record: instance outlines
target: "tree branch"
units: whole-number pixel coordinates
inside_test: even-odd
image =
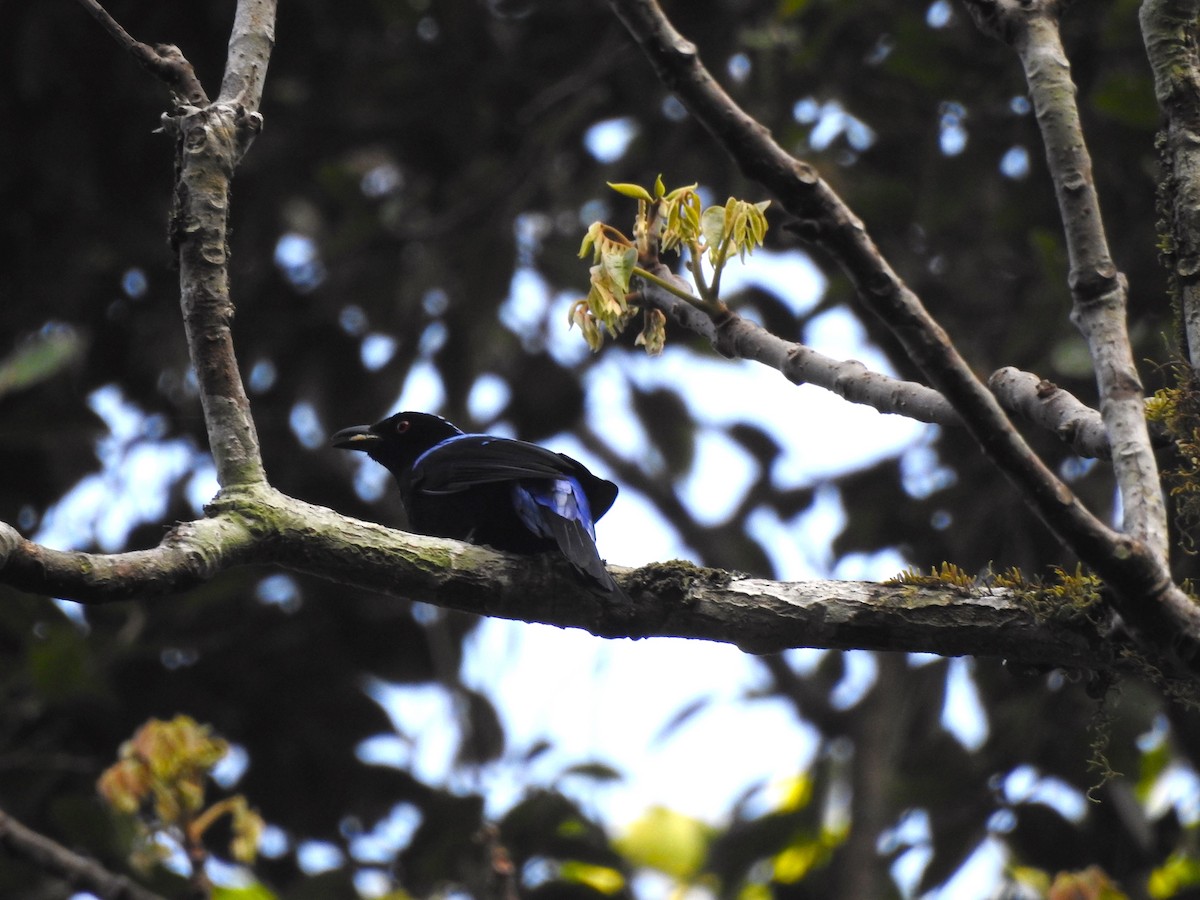
[[[207,105],[209,100],[190,63],[183,55],[179,48],[173,45],[157,45],[153,47],[136,40],[95,0],[79,0],[80,4],[143,66],[166,84],[173,94],[190,104],[197,106]]]
[[[1141,541],[1167,565],[1169,543],[1165,502],[1145,418],[1144,392],[1135,364],[1126,326],[1127,281],[1110,256],[1091,165],[1075,99],[1076,91],[1058,29],[1058,0],[966,0],[968,7],[984,30],[1000,36],[1015,49],[1022,63],[1042,137],[1066,238],[1070,269],[1068,281],[1073,299],[1071,319],[1087,340],[1098,383],[1101,412],[1111,445],[1114,470],[1122,500],[1125,533]]]
[[[228,51],[226,66],[218,102],[239,105],[252,112],[259,109],[268,64],[275,40],[276,0],[238,0]]]
[[[992,394],[981,384],[915,295],[885,261],[858,218],[808,164],[790,157],[771,137],[767,130],[735,104],[699,60],[697,49],[672,27],[655,0],[608,0],[611,7],[646,54],[660,78],[727,150],[748,177],[758,180],[778,197],[783,207],[798,218],[794,231],[822,245],[841,266],[856,286],[860,300],[887,324],[913,361],[952,404],[989,458],[1017,487],[1024,499],[1060,539],[1115,589],[1119,608],[1131,623],[1153,635],[1163,648],[1182,633],[1189,639],[1188,655],[1200,653],[1200,609],[1172,583],[1161,554],[1133,537],[1115,533],[1096,518],[1030,449],[1010,423]]]
[[[231,175],[263,124],[257,109],[273,40],[275,5],[271,0],[239,0],[221,95],[217,103],[202,108],[187,107],[163,121],[177,137],[177,177],[171,227],[172,243],[178,253],[182,309],[189,350],[196,375],[219,483],[224,487],[266,480],[257,435],[235,356],[230,328],[234,312],[228,273],[228,225]]]
[[[643,301],[656,308],[683,327],[708,339],[716,351],[726,356],[751,359],[776,369],[795,384],[807,383],[832,391],[848,401],[869,406],[880,412],[903,415],[916,420],[944,426],[961,427],[963,421],[940,393],[920,383],[904,381],[870,370],[857,360],[834,360],[801,343],[788,341],[731,311],[720,327],[693,305],[649,283],[639,292]],[[1065,390],[1030,373],[1007,366],[992,374],[988,384],[1003,408],[1056,435],[1083,458],[1111,459],[1111,450],[1100,413]],[[1165,428],[1151,429],[1154,446],[1165,446],[1171,439]],[[666,277],[666,266],[658,276]]]
[[[778,370],[794,384],[810,383],[834,392],[850,402],[868,405],[882,413],[900,414],[924,422],[945,425],[961,425],[961,420],[943,396],[935,390],[919,383],[904,381],[871,371],[858,360],[835,360],[801,343],[786,340],[729,310],[718,326],[698,308],[659,286],[646,282],[641,293],[646,302],[689,330],[706,337],[717,351],[728,358],[747,358]]]
[[[1168,221],[1169,248],[1163,255],[1170,270],[1180,302],[1186,357],[1193,369],[1200,368],[1200,53],[1197,49],[1197,20],[1200,15],[1200,3],[1195,0],[1145,0],[1140,11],[1140,21],[1147,53],[1154,75],[1156,97],[1167,118],[1162,156],[1165,179],[1160,195]]]
[[[1021,371],[1013,367],[1004,367],[991,374],[988,385],[1004,408],[1053,433],[1071,446],[1080,457],[1111,459],[1112,453],[1101,414],[1085,404],[1069,392],[1035,374]],[[1156,446],[1164,446],[1170,442],[1170,435],[1164,428],[1152,429],[1152,437]]]
[[[27,592],[57,595],[57,586],[70,585],[69,598],[84,603],[103,603],[172,595],[204,582],[233,566],[250,561],[255,542],[251,529],[236,514],[231,514],[177,524],[155,549],[112,554],[98,554],[53,550],[25,539],[10,525],[0,522],[0,580]]]
[[[51,839],[28,828],[0,809],[0,846],[67,881],[71,886],[83,888],[106,900],[164,900],[161,896],[137,885],[129,879],[108,870],[95,861],[78,854]]]
[[[28,591],[94,604],[175,593],[244,563],[275,564],[346,585],[477,614],[584,629],[605,638],[683,637],[732,643],[751,653],[770,653],[796,647],[855,648],[1001,657],[1023,665],[1105,670],[1124,666],[1114,636],[1102,634],[1081,616],[1064,621],[1044,617],[1030,600],[1009,589],[966,589],[949,583],[889,584],[832,581],[774,582],[676,562],[613,571],[632,602],[594,593],[577,581],[553,555],[519,556],[449,540],[409,534],[340,515],[259,484],[223,491],[210,508],[210,518],[176,526],[157,549],[109,556],[52,550],[19,538],[8,525],[0,529],[0,581]]]
[[[171,241],[178,258],[183,318],[191,359],[199,384],[202,405],[219,484],[229,486],[266,480],[256,431],[234,352],[230,328],[234,312],[228,277],[228,224],[231,177],[263,124],[258,108],[273,42],[276,0],[238,0],[221,91],[216,103],[210,104],[192,69],[176,47],[151,48],[134,40],[95,0],[79,0],[120,43],[189,102],[163,118],[164,129],[175,134],[177,150],[175,195],[170,226]]]

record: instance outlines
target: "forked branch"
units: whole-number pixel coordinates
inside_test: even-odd
[[[660,79],[727,150],[745,173],[773,191],[783,207],[800,221],[794,230],[823,247],[855,283],[860,301],[887,324],[912,360],[956,410],[985,453],[1018,488],[1023,497],[1057,536],[1117,591],[1119,607],[1129,620],[1166,641],[1168,635],[1186,634],[1192,642],[1200,639],[1200,610],[1171,580],[1157,540],[1148,545],[1135,536],[1115,533],[1090,513],[1023,441],[992,394],[971,371],[938,324],[880,254],[863,224],[811,166],[785,152],[762,126],[735,103],[701,63],[696,48],[674,29],[655,0],[608,0],[611,7],[649,59]]]
[[[1154,458],[1145,417],[1144,392],[1135,366],[1126,323],[1127,281],[1111,259],[1088,151],[1075,99],[1076,91],[1058,28],[1056,0],[967,0],[967,5],[981,28],[1011,44],[1021,60],[1043,141],[1065,235],[1070,269],[1068,281],[1073,300],[1072,320],[1087,340],[1101,400],[1100,409],[1113,451],[1112,460],[1122,500],[1125,533],[1141,541],[1166,567],[1168,555],[1167,517],[1157,464]]]
[[[177,46],[171,45],[150,46],[135,39],[95,0],[79,0],[80,4],[137,60],[164,83],[180,100],[195,106],[207,106],[209,100],[191,65]]]

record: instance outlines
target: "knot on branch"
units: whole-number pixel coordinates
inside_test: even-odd
[[[0,568],[4,567],[11,556],[19,547],[24,540],[18,531],[10,525],[4,522],[0,522]]]
[[[176,135],[180,153],[202,165],[210,160],[217,165],[225,176],[229,177],[263,127],[263,116],[240,105],[214,103],[203,107],[189,105],[178,106],[174,113],[164,113],[161,118],[162,131]]]
[[[997,39],[1006,44],[1014,44],[1032,18],[1041,17],[1057,19],[1060,6],[1059,0],[963,0],[978,29],[986,35]]]
[[[685,63],[689,63],[697,58],[698,54],[696,45],[680,36],[676,35],[674,40],[670,41],[665,48],[680,62]]]
[[[797,218],[784,223],[781,227],[782,231],[789,233],[806,242],[815,244],[821,242],[826,230],[826,225],[823,220],[815,218]]]
[[[235,115],[235,132],[237,140],[236,156],[235,163],[241,160],[255,139],[262,130],[264,123],[263,115],[256,111],[247,111],[243,106],[238,106]]]
[[[1068,285],[1076,302],[1097,305],[1102,304],[1114,309],[1123,307],[1127,291],[1127,280],[1111,260],[1105,260],[1093,268],[1071,270],[1068,279]]]
[[[191,64],[178,46],[171,44],[155,44],[152,51],[153,56],[148,55],[144,63],[146,67],[163,80],[178,99],[192,105],[203,106],[208,104],[209,100]]]

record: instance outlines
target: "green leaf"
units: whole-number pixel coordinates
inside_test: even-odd
[[[29,388],[52,377],[82,357],[85,343],[75,330],[65,326],[44,329],[26,340],[12,353],[0,362],[0,397],[13,392]]]
[[[647,190],[639,185],[630,183],[615,183],[607,182],[608,186],[615,191],[625,196],[635,199],[642,200],[648,202],[653,202],[654,198]]]
[[[620,892],[625,886],[625,878],[618,870],[608,867],[573,860],[563,862],[560,867],[560,876],[566,881],[586,885],[599,893],[611,895]]]
[[[832,848],[829,842],[819,835],[811,838],[805,837],[799,839],[774,857],[772,861],[773,876],[775,880],[784,884],[792,884],[800,881],[814,869],[827,863],[832,854]]]
[[[668,193],[664,199],[664,208],[666,215],[666,225],[662,240],[662,249],[670,249],[681,244],[689,244],[700,237],[701,204],[699,196],[696,192],[696,185],[676,189]]]
[[[643,329],[635,340],[635,346],[644,346],[649,356],[657,356],[661,354],[665,346],[665,325],[666,321],[665,314],[657,309],[647,309],[645,312]]]
[[[669,875],[680,881],[689,881],[699,873],[706,857],[712,829],[698,820],[658,805],[647,811],[642,817],[629,826],[625,834],[615,841],[616,848],[634,865],[654,869]]]
[[[731,248],[744,260],[745,254],[762,245],[768,224],[763,212],[770,201],[754,204],[730,197],[724,209],[725,217],[725,227]]]
[[[623,294],[628,292],[629,284],[635,266],[637,262],[637,252],[635,247],[622,247],[617,244],[607,244],[601,251],[601,265],[605,273]]]
[[[724,207],[716,206],[711,206],[703,211],[701,218],[701,233],[711,252],[715,252],[724,238],[726,223],[726,211]]]
[[[601,242],[603,238],[604,223],[595,220],[589,227],[582,241],[578,256],[580,258],[585,258],[590,252],[594,252],[597,244]]]
[[[262,884],[256,883],[255,884],[243,887],[230,887],[214,886],[212,893],[212,900],[277,900],[277,895]]]
[[[1200,885],[1200,860],[1188,855],[1177,853],[1169,857],[1164,864],[1153,871],[1148,878],[1147,891],[1152,898],[1165,898],[1174,897],[1183,890]]]
[[[1160,776],[1165,771],[1172,761],[1170,748],[1165,740],[1157,746],[1143,753],[1141,757],[1141,768],[1135,790],[1139,799],[1146,803]]]

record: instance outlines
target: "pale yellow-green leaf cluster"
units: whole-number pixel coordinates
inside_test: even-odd
[[[587,298],[574,304],[570,312],[569,324],[579,326],[590,348],[595,352],[603,343],[603,329],[614,335],[621,331],[632,313],[627,300],[629,285],[637,260],[637,249],[623,234],[601,222],[596,222],[587,230],[578,255],[583,258],[591,253],[593,264],[590,270],[590,288]]]
[[[666,336],[665,329],[666,317],[662,311],[648,308],[645,312],[643,329],[635,340],[635,346],[643,346],[648,354],[652,356],[660,355],[664,349]]]
[[[187,847],[200,847],[204,831],[219,817],[229,814],[232,827],[231,854],[237,861],[253,861],[264,824],[242,796],[234,796],[205,808],[205,784],[214,767],[228,753],[228,742],[212,735],[210,727],[200,725],[188,716],[181,715],[170,721],[150,719],[119,749],[118,760],[101,775],[97,785],[100,794],[115,812],[138,817],[139,841],[133,852],[134,863],[144,867],[160,861],[167,851],[157,835],[170,835]]]
[[[174,823],[194,814],[203,806],[205,777],[227,752],[228,746],[222,739],[212,737],[208,728],[185,716],[180,716],[169,722],[152,719],[140,728],[131,740],[121,745],[118,761],[101,775],[98,790],[114,809],[127,813],[136,813],[144,802],[152,800],[155,814],[161,821]]]
[[[705,213],[712,213],[716,240],[706,237],[710,259],[714,266],[723,261],[731,253],[736,253],[743,262],[746,254],[763,244],[768,225],[764,212],[771,201],[752,203],[730,197],[723,208],[711,207]]]
[[[583,885],[603,895],[613,895],[624,890],[627,882],[621,872],[612,867],[574,860],[566,860],[559,865],[559,877],[565,881]]]
[[[696,183],[671,191],[663,197],[661,215],[664,225],[660,248],[665,251],[693,245],[700,235],[702,207]]]
[[[606,333],[615,336],[626,327],[636,310],[629,304],[630,280],[636,273],[710,312],[724,308],[718,298],[720,274],[728,259],[737,254],[740,260],[763,243],[768,224],[764,213],[770,201],[752,203],[731,197],[723,206],[703,207],[696,183],[667,191],[660,174],[651,190],[633,183],[608,183],[614,191],[639,203],[632,240],[605,222],[593,222],[584,237],[579,254],[582,258],[592,255],[588,298],[574,303],[569,314],[569,325],[578,326],[592,351],[600,349]],[[691,269],[699,294],[691,295],[656,280],[647,271],[638,269],[640,259],[655,264],[661,251],[688,249]],[[653,356],[662,352],[665,342],[665,316],[658,310],[646,310],[642,330],[635,342]],[[697,263],[706,255],[714,271],[711,283],[707,282]]]
[[[625,832],[614,841],[617,850],[635,866],[657,870],[682,883],[690,883],[701,874],[714,829],[699,820],[661,806],[654,806],[626,828]]]

